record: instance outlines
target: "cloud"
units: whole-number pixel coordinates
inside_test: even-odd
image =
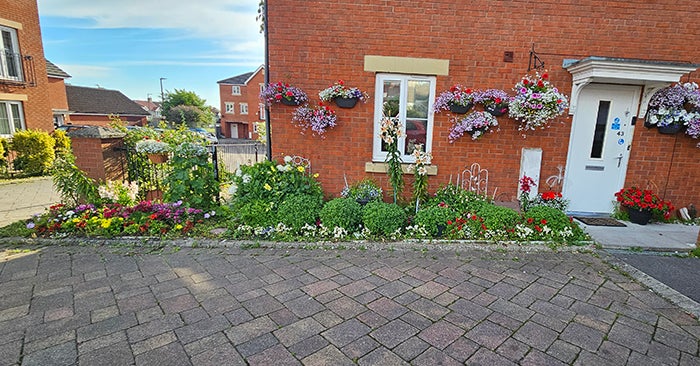
[[[57,64],[57,66],[71,75],[80,75],[80,77],[85,78],[97,79],[109,76],[109,75],[115,71],[109,67],[89,65],[71,64]]]

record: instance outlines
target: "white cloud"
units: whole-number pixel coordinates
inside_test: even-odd
[[[56,65],[70,75],[79,75],[83,78],[97,79],[109,76],[114,70],[109,67],[89,65],[69,64],[58,64]]]

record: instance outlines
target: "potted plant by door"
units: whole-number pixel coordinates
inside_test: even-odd
[[[670,213],[674,208],[670,202],[663,200],[651,190],[644,190],[634,187],[624,188],[615,193],[616,200],[621,207],[625,208],[629,216],[630,221],[637,224],[645,225],[653,218],[666,221],[670,218]]]
[[[150,161],[156,164],[161,164],[167,162],[169,157],[169,153],[171,149],[170,145],[166,143],[159,140],[151,139],[145,136],[144,139],[139,141],[135,144],[135,148],[138,153],[147,154]]]
[[[353,108],[358,101],[366,102],[369,98],[368,93],[362,91],[358,88],[354,87],[347,87],[342,79],[337,81],[337,82],[325,89],[319,92],[319,97],[322,101],[327,102],[333,101],[339,108]]]
[[[449,111],[455,114],[465,114],[472,108],[474,101],[474,96],[472,90],[459,84],[455,84],[447,91],[442,92],[436,99],[433,107],[435,112]]]

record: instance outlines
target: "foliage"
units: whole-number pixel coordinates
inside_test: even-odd
[[[341,197],[351,199],[359,202],[361,201],[368,202],[382,199],[382,190],[374,180],[367,178],[348,186],[346,184],[341,193]]]
[[[86,173],[79,169],[75,163],[75,156],[69,151],[56,159],[51,170],[54,187],[61,197],[62,202],[70,206],[74,206],[80,203],[96,203],[101,201],[96,182],[87,176]]]
[[[109,180],[100,185],[97,192],[104,203],[116,203],[127,206],[136,204],[138,195],[138,184],[135,182],[109,181]]]
[[[162,154],[170,152],[171,148],[170,145],[162,141],[148,138],[149,137],[144,137],[144,139],[139,141],[135,144],[135,148],[136,152],[146,154]]]
[[[452,143],[463,136],[465,132],[470,134],[472,136],[472,140],[476,140],[482,136],[487,132],[494,132],[489,128],[498,126],[498,121],[492,114],[480,111],[476,111],[469,114],[460,120],[454,119],[448,138],[451,144]]]
[[[518,224],[515,231],[517,237],[530,240],[564,240],[568,241],[585,239],[585,235],[583,231],[579,226],[572,222],[571,218],[557,208],[540,205],[532,207],[529,211],[525,213],[522,223]]]
[[[431,206],[420,209],[416,214],[414,220],[414,224],[423,226],[428,231],[431,236],[437,237],[441,230],[443,234],[446,233],[447,222],[457,217],[460,213],[446,204],[440,204],[442,205]]]
[[[483,230],[486,232],[485,238],[507,238],[508,236],[507,231],[516,225],[520,219],[520,215],[514,210],[507,207],[497,206],[498,205],[488,204],[489,205],[484,205],[476,211],[477,216],[480,218]]]
[[[667,221],[670,219],[671,212],[675,209],[671,202],[662,200],[660,197],[651,190],[643,190],[633,186],[628,188],[623,188],[619,191],[615,193],[616,200],[620,206],[630,210],[651,210],[655,218]]]
[[[402,126],[399,118],[383,116],[380,123],[380,137],[385,145],[385,151],[387,151],[386,161],[388,166],[387,173],[389,176],[389,180],[393,190],[394,203],[397,203],[397,198],[403,190],[404,184],[402,175],[403,173],[401,166],[402,161],[400,152],[398,146],[399,139],[402,135]]]
[[[272,83],[266,86],[266,87],[260,94],[260,100],[269,105],[276,103],[282,102],[283,99],[294,104],[299,105],[308,101],[309,100],[307,94],[301,89],[292,85],[279,81],[276,83]]]
[[[568,106],[568,102],[566,96],[558,91],[548,80],[548,73],[541,74],[538,72],[534,75],[526,75],[515,85],[514,90],[516,94],[509,104],[509,116],[521,122],[519,130],[524,131],[539,128],[546,128],[549,121],[564,113]]]
[[[202,127],[211,126],[214,117],[210,110],[188,105],[178,105],[173,107],[163,114],[170,126],[175,126],[183,124],[189,127]]]
[[[302,129],[302,135],[307,129],[311,129],[313,135],[320,135],[323,139],[326,130],[335,127],[337,123],[337,116],[335,111],[327,105],[322,102],[319,102],[319,107],[311,108],[307,105],[296,108],[292,115],[292,124]]]
[[[273,209],[273,202],[258,198],[239,203],[236,207],[237,215],[240,222],[253,227],[266,227],[274,225],[276,222],[276,213]]]
[[[6,168],[7,160],[7,156],[8,152],[6,148],[7,144],[8,144],[6,139],[0,137],[0,171],[2,171]]]
[[[479,103],[483,105],[485,110],[491,112],[497,112],[498,114],[502,114],[506,112],[508,108],[508,105],[512,98],[504,91],[500,89],[488,89],[483,91],[479,90],[475,92],[473,98],[475,103]]]
[[[415,159],[415,164],[410,165],[410,170],[414,171],[413,196],[413,201],[418,203],[426,201],[428,197],[428,177],[427,166],[431,164],[432,156],[431,152],[423,152],[423,144],[416,144],[412,155]]]
[[[172,171],[165,177],[164,182],[166,186],[164,193],[164,199],[169,202],[182,201],[190,207],[198,207],[207,210],[215,207],[219,189],[219,184],[216,178],[215,167],[209,160],[210,155],[205,146],[190,142],[185,142],[175,147],[170,164]]]
[[[319,97],[322,101],[329,102],[336,98],[348,98],[346,99],[356,98],[361,101],[365,102],[369,99],[369,95],[358,88],[354,87],[347,87],[342,79],[337,81],[337,82],[325,89],[319,92]]]
[[[364,207],[362,217],[364,226],[372,233],[379,235],[388,236],[405,226],[407,218],[405,211],[399,205],[376,201],[369,203]]]
[[[231,188],[232,200],[235,205],[258,199],[275,204],[281,203],[287,195],[309,195],[322,198],[323,194],[320,185],[316,180],[317,174],[311,176],[306,173],[306,167],[294,163],[291,157],[286,156],[282,164],[278,164],[274,161],[263,161],[251,166],[241,166],[234,174]]]
[[[60,130],[54,130],[51,135],[55,142],[54,148],[56,157],[63,156],[67,152],[71,152],[71,140],[64,131]]]
[[[362,206],[352,198],[336,198],[325,203],[320,212],[321,223],[328,228],[340,227],[349,232],[355,231],[362,222]]]
[[[520,207],[522,211],[527,211],[533,200],[530,199],[530,193],[532,188],[536,185],[534,181],[531,177],[527,176],[523,176],[519,181],[520,189],[520,194],[519,199],[520,203]]]
[[[32,130],[23,130],[15,133],[12,138],[11,149],[17,153],[17,157],[13,161],[15,169],[24,171],[27,175],[41,175],[49,173],[55,157],[54,146],[55,148],[55,141],[46,131]]]
[[[565,212],[568,206],[569,201],[563,198],[560,192],[549,191],[545,191],[538,194],[534,199],[530,199],[528,195],[525,195],[523,198],[527,200],[523,206],[523,210],[526,211],[530,210],[532,207],[541,206],[545,206],[553,208],[558,210],[562,212]]]
[[[186,106],[192,106],[197,108],[203,111],[210,111],[209,107],[206,104],[206,100],[202,98],[192,91],[188,91],[184,89],[175,89],[174,92],[168,92],[165,94],[165,98],[162,104],[163,113],[167,114],[172,108],[183,105]]]
[[[442,92],[437,98],[433,106],[435,112],[447,111],[450,110],[450,105],[457,105],[466,107],[474,103],[474,96],[472,90],[456,83],[447,91]]]
[[[471,212],[475,212],[487,203],[487,198],[453,184],[449,184],[437,190],[434,196],[430,199],[429,204],[433,206],[439,205],[441,204],[450,206],[459,213]]]
[[[289,195],[282,201],[277,210],[277,221],[292,229],[297,234],[304,225],[309,225],[316,224],[322,205],[322,201],[319,196],[315,196],[300,194],[302,195]]]

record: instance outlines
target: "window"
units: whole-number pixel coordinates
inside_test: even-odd
[[[265,110],[265,104],[261,103],[259,105],[259,113],[258,111],[259,118],[260,120],[264,120],[266,119]]]
[[[9,137],[18,131],[26,129],[25,127],[22,109],[22,103],[14,101],[0,101],[0,136]]]
[[[232,95],[241,95],[241,91],[240,86],[232,86]]]
[[[399,119],[403,127],[403,136],[399,140],[399,149],[402,153],[403,162],[414,162],[414,157],[410,155],[413,151],[416,144],[424,144],[424,151],[431,151],[433,122],[432,104],[435,98],[435,90],[436,78],[432,76],[418,76],[387,74],[377,74],[375,96],[375,109],[373,147],[373,161],[384,161],[387,155],[384,145],[379,136],[380,124],[385,104]]]
[[[0,26],[0,78],[13,80],[22,81],[21,56],[19,50],[16,29]]]
[[[260,89],[260,93],[263,93],[265,89],[265,84],[261,83],[259,85]]]
[[[245,115],[249,114],[248,113],[248,104],[246,103],[240,103],[240,114]]]
[[[230,102],[225,102],[225,113],[234,114],[235,114],[235,104]]]

